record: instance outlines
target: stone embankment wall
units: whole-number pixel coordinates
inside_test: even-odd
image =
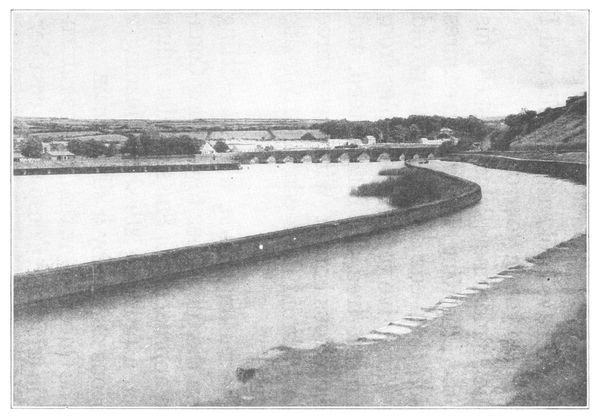
[[[78,293],[88,293],[103,288],[121,284],[170,278],[194,273],[213,266],[258,260],[301,248],[373,233],[379,231],[411,225],[455,212],[477,203],[481,198],[481,189],[477,184],[442,173],[435,172],[441,176],[465,185],[461,194],[436,201],[404,209],[396,209],[381,213],[350,218],[212,243],[74,265],[51,269],[22,273],[14,275],[14,301],[16,305]]]
[[[75,166],[29,167],[13,167],[13,175],[17,176],[28,175],[49,175],[72,174],[93,174],[116,173],[169,172],[192,171],[236,170],[240,169],[240,163],[222,163],[206,164],[169,164],[147,165],[116,165],[94,166]]]
[[[523,159],[519,158],[495,155],[468,153],[461,154],[453,154],[442,158],[442,160],[465,162],[489,168],[517,171],[538,174],[544,174],[560,178],[569,179],[579,183],[586,184],[587,176],[587,166],[585,163],[547,160]]]

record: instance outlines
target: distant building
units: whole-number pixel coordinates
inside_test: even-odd
[[[46,143],[42,143],[42,159],[60,161],[73,160],[75,157],[75,155],[67,150],[68,142],[62,141],[54,141]]]
[[[205,142],[201,149],[201,154],[215,154],[216,152],[212,145],[208,142]]]
[[[445,139],[432,139],[424,138],[424,137],[420,139],[420,143],[426,145],[438,146],[442,144],[444,141],[448,141]]]
[[[42,153],[42,158],[48,160],[64,161],[69,160],[74,160],[75,156],[74,154],[66,150],[47,150]]]
[[[458,143],[459,139],[453,136],[454,133],[452,129],[444,127],[445,128],[441,128],[439,134],[437,135],[437,139],[443,139],[441,140],[446,141],[450,140],[455,145]]]
[[[376,139],[375,137],[371,135],[368,135],[364,137],[363,143],[367,145],[375,145],[376,143]]]

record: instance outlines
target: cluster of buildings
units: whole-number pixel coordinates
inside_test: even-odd
[[[67,149],[68,142],[64,141],[54,141],[50,142],[42,142],[42,153],[40,158],[30,158],[23,156],[20,151],[13,151],[13,162],[29,161],[33,161],[41,159],[47,160],[58,161],[67,161],[75,159],[75,155],[69,151]]]
[[[42,159],[51,160],[62,161],[73,160],[75,157],[75,155],[67,150],[68,142],[64,141],[54,141],[49,143],[42,143],[43,152],[42,153]]]
[[[441,128],[437,136],[433,139],[429,139],[424,137],[420,139],[420,143],[426,145],[438,146],[445,142],[450,141],[455,145],[458,143],[459,139],[455,137],[452,129],[448,128]]]

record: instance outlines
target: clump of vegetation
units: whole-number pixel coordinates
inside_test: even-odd
[[[42,142],[40,140],[33,138],[29,138],[24,141],[20,148],[20,150],[23,156],[33,158],[37,158],[41,157],[43,150]]]
[[[407,143],[419,142],[421,137],[434,138],[444,138],[444,135],[440,135],[440,130],[445,127],[453,130],[455,137],[459,138],[467,144],[466,149],[474,142],[479,142],[492,130],[484,121],[472,116],[465,118],[454,118],[438,116],[412,115],[406,118],[396,117],[383,119],[376,121],[362,121],[332,120],[315,124],[312,128],[319,129],[333,138],[362,138],[368,135],[374,136],[378,142]]]
[[[387,199],[392,206],[401,208],[412,206],[441,199],[444,193],[450,190],[452,187],[447,179],[439,176],[434,172],[423,169],[408,167],[403,168],[383,170],[378,175],[387,176],[386,180],[361,185],[351,191],[351,195],[362,197],[375,197]]]
[[[96,158],[103,155],[109,157],[115,155],[116,151],[116,146],[112,144],[108,146],[101,142],[96,140],[85,140],[75,139],[68,142],[67,150],[76,155],[81,156]]]
[[[145,130],[139,135],[129,135],[122,152],[135,156],[170,155],[189,155],[198,153],[199,149],[199,143],[188,135],[177,136],[173,137],[164,137],[154,130]]]
[[[223,153],[228,152],[230,148],[229,147],[225,142],[221,141],[217,141],[214,145],[213,147],[216,153]]]

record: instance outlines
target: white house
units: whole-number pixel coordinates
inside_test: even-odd
[[[445,141],[447,141],[447,139],[435,139],[431,140],[424,137],[420,139],[420,143],[426,145],[438,146],[442,144]]]
[[[43,152],[41,156],[43,159],[50,160],[62,161],[67,160],[73,160],[75,157],[75,155],[67,150],[67,146],[68,142],[60,141],[53,141],[48,143],[42,143]]]
[[[213,154],[217,152],[215,150],[213,147],[209,142],[205,142],[200,151],[201,151],[201,154],[205,155],[209,154]]]
[[[48,160],[54,160],[59,161],[72,160],[76,157],[75,156],[74,154],[66,150],[50,150],[48,149],[42,153],[42,158]]]
[[[370,146],[376,144],[376,139],[375,137],[371,135],[367,135],[366,137],[365,135],[364,142],[365,144]]]

